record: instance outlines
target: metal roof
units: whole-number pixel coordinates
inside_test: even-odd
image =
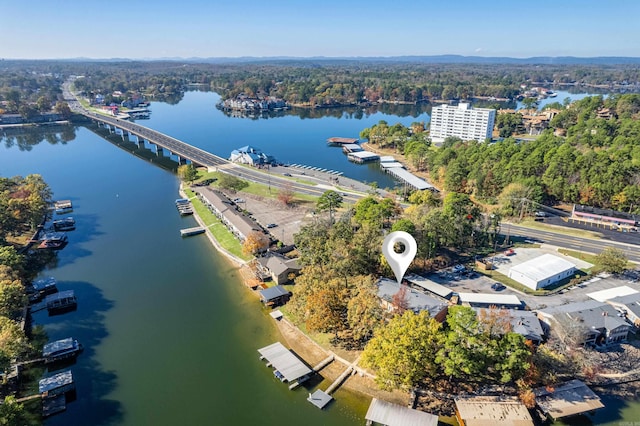
[[[509,321],[512,327],[512,331],[521,335],[528,339],[538,341],[542,340],[544,333],[540,321],[535,313],[531,311],[508,309],[495,310],[500,313],[504,312],[508,312],[509,316]],[[475,312],[479,314],[481,310],[487,311],[487,308],[472,308]]]
[[[422,179],[414,175],[408,171],[403,168],[396,167],[388,168],[389,173],[404,181],[409,185],[419,190],[431,189],[435,189],[435,187]]]
[[[73,338],[69,337],[64,339],[59,340],[45,344],[43,348],[43,357],[47,357],[54,353],[65,350],[69,350],[75,348],[76,344]]]
[[[383,163],[396,162],[395,158],[392,156],[380,156],[380,162]]]
[[[405,276],[405,279],[411,283],[416,285],[441,297],[445,298],[449,296],[452,292],[452,290],[446,287],[435,282],[415,274]]]
[[[385,169],[392,168],[404,168],[404,166],[402,163],[395,161],[391,161],[393,162],[382,162],[381,161],[380,166]]]
[[[260,290],[260,297],[267,302],[271,300],[276,299],[280,297],[285,296],[290,294],[290,292],[286,290],[283,286],[278,285],[276,286],[267,288],[267,289]]]
[[[568,270],[576,268],[576,265],[560,257],[547,253],[540,256],[517,265],[510,268],[510,271],[520,273],[538,282],[548,279]]]
[[[73,383],[73,379],[72,372],[69,370],[57,374],[50,377],[44,378],[39,381],[39,393],[49,392],[53,390]]]
[[[40,291],[44,290],[48,288],[55,287],[57,283],[56,279],[53,277],[47,277],[45,278],[44,278],[33,281],[32,286],[32,288],[36,291]]]
[[[379,158],[379,155],[368,151],[360,151],[356,152],[352,152],[348,154],[349,157],[353,157],[361,159],[375,159]]]
[[[599,398],[587,385],[578,380],[573,380],[557,386],[550,390],[544,387],[533,390],[536,396],[536,403],[544,413],[555,419],[591,411],[600,408],[604,407]]]
[[[526,406],[515,397],[501,396],[480,396],[478,397],[460,397],[455,399],[456,408],[461,418],[466,426],[487,426],[491,425],[510,426],[533,426],[534,424],[530,414]]]
[[[388,426],[438,426],[438,416],[417,410],[408,408],[395,404],[373,398],[365,416],[366,420],[371,421]]]
[[[412,310],[416,313],[425,310],[429,311],[430,316],[434,317],[446,307],[447,303],[429,296],[415,289],[407,288],[407,292],[406,295],[408,308]],[[395,281],[383,278],[377,282],[378,288],[377,296],[391,304],[394,296],[400,291],[400,285]]]
[[[270,345],[257,350],[271,365],[283,375],[288,382],[292,382],[299,378],[312,372],[312,370],[308,367],[290,351],[283,346],[279,341]]]
[[[588,293],[587,296],[591,298],[600,302],[605,302],[610,299],[632,295],[639,293],[638,291],[627,286],[620,286],[613,288],[602,290],[596,292]]]
[[[56,300],[59,300],[67,298],[73,298],[75,297],[74,290],[66,290],[64,291],[63,291],[46,296],[44,300],[46,304],[47,303],[52,302]]]
[[[492,305],[502,305],[521,306],[522,302],[514,295],[501,294],[479,293],[459,293],[459,298],[462,303]]]

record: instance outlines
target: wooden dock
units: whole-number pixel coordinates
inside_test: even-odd
[[[202,227],[191,227],[193,228],[189,228],[181,229],[180,232],[181,236],[184,237],[196,235],[200,234],[205,232],[205,229]]]
[[[313,368],[313,372],[317,373],[318,372],[323,368],[333,361],[335,358],[336,357],[332,354],[322,361],[317,365]]]

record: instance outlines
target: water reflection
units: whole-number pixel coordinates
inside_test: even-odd
[[[61,144],[65,144],[75,139],[76,135],[76,127],[72,125],[54,125],[45,127],[25,127],[5,129],[0,134],[0,139],[6,148],[11,148],[15,147],[21,151],[30,151],[36,145],[45,141],[52,145]]]

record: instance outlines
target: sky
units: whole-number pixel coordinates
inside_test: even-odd
[[[501,56],[521,58],[536,56],[625,56],[640,57],[640,0],[539,0],[531,1],[509,0],[367,0],[121,0],[0,0],[0,59],[117,58],[142,59],[206,57],[316,57],[354,57],[455,54],[469,56]]]

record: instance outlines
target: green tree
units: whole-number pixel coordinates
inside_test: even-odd
[[[518,132],[522,127],[522,115],[519,113],[512,114],[508,113],[500,114],[496,117],[496,126],[499,132],[499,136],[503,138],[509,137]]]
[[[317,201],[316,206],[317,210],[321,212],[324,211],[329,211],[330,222],[333,223],[333,213],[335,210],[340,208],[343,202],[343,197],[337,192],[332,190],[328,190],[321,195]]]
[[[372,336],[374,332],[383,322],[383,313],[380,301],[377,295],[377,287],[372,277],[368,276],[361,279],[356,279],[357,284],[353,290],[347,305],[347,318],[352,339],[361,344],[369,340]]]
[[[18,280],[0,280],[0,316],[4,316],[16,320],[26,305],[27,299],[22,282]]]
[[[596,266],[604,271],[614,273],[622,273],[627,267],[628,260],[627,258],[622,250],[614,247],[607,247],[597,255],[595,260]]]
[[[245,188],[249,186],[248,182],[242,179],[232,175],[225,173],[219,173],[218,184],[221,188],[235,192],[240,191]]]
[[[19,272],[23,270],[24,260],[24,256],[20,254],[16,251],[15,247],[11,246],[0,246],[0,265],[4,265],[14,271]]]
[[[28,424],[28,422],[23,404],[16,402],[15,396],[6,396],[2,404],[0,404],[0,425],[5,426],[22,426]]]
[[[426,378],[433,377],[439,375],[439,369],[435,362],[435,356],[442,343],[441,324],[429,316],[427,310],[416,314],[409,310],[404,313],[391,319],[388,324],[377,329],[373,338],[369,341],[364,350],[361,359],[364,366],[372,368],[376,374],[376,383],[382,388],[387,390],[396,389],[408,390],[413,388]]]
[[[192,164],[179,165],[177,172],[179,177],[190,185],[198,178],[198,172],[196,167]]]
[[[6,370],[12,360],[18,358],[25,353],[29,349],[29,345],[25,335],[18,323],[6,317],[0,316],[0,370]]]
[[[405,218],[402,218],[397,221],[393,224],[391,229],[393,232],[398,231],[403,231],[408,233],[412,235],[416,235],[416,227],[414,223],[410,220]]]
[[[56,113],[61,115],[64,119],[67,119],[71,117],[72,112],[67,102],[62,102],[60,101],[55,104],[54,109]]]

